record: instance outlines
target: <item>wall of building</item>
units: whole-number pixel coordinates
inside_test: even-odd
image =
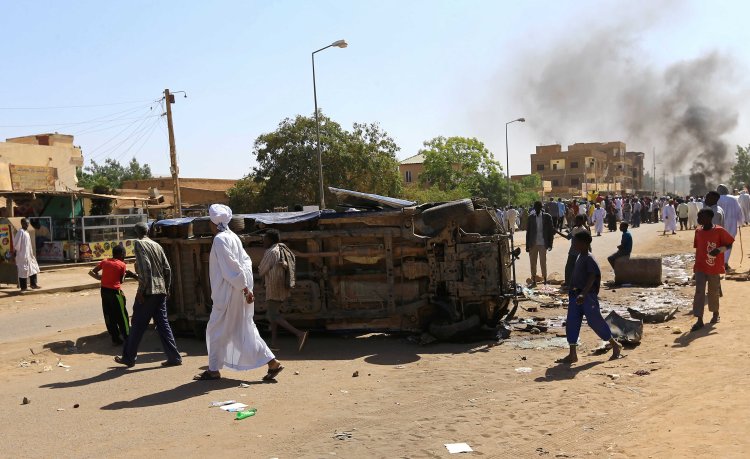
[[[55,190],[77,189],[77,182],[76,168],[83,166],[83,156],[80,148],[73,146],[73,136],[54,134],[43,134],[45,135],[23,137],[10,139],[5,142],[0,142],[0,190],[7,191],[12,189],[9,166],[11,164],[30,166],[38,166],[56,168],[57,176],[55,180]]]
[[[536,153],[530,155],[531,173],[538,173],[543,179],[552,182],[552,194],[569,195],[577,195],[583,191],[620,189],[627,191],[641,189],[643,181],[643,153],[635,152],[627,152],[625,143],[619,141],[602,143],[577,143],[568,146],[568,150],[564,152],[559,144],[536,147]]]
[[[399,167],[399,171],[404,184],[408,186],[413,185],[419,185],[419,176],[423,173],[424,169],[424,164],[400,164]]]
[[[180,178],[180,186],[182,187],[210,190],[226,191],[233,187],[237,181],[232,179],[189,178]],[[157,177],[157,178],[138,180],[132,180],[124,181],[122,185],[123,189],[147,190],[150,188],[156,188],[162,191],[172,190],[173,186],[173,182],[171,177]]]

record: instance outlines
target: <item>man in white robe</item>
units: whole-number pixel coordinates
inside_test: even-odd
[[[742,224],[744,218],[742,210],[737,198],[729,194],[729,188],[725,185],[722,184],[717,187],[717,191],[720,195],[718,205],[724,210],[724,229],[734,238],[736,238],[738,229]],[[729,262],[732,250],[731,246],[725,253],[725,269],[729,270]]]
[[[213,306],[206,331],[206,337],[209,360],[208,370],[194,377],[195,380],[213,380],[221,378],[220,369],[227,368],[238,371],[250,370],[268,365],[268,373],[263,377],[263,381],[272,381],[284,369],[261,337],[254,322],[254,304],[252,262],[243,247],[240,238],[227,227],[233,213],[226,205],[214,204],[209,209],[212,230],[214,235],[209,261],[209,273]]]
[[[663,233],[665,236],[667,231],[671,231],[673,235],[676,234],[677,224],[677,215],[672,201],[668,201],[662,209],[662,217],[664,221],[664,231]]]
[[[595,206],[596,207],[593,213],[593,218],[596,232],[597,236],[601,236],[604,228],[604,219],[606,215],[606,211],[602,208],[598,202]]]
[[[505,215],[507,222],[507,228],[509,232],[514,232],[517,226],[518,212],[512,206],[506,211]]]
[[[28,219],[24,218],[20,220],[22,228],[16,233],[13,239],[15,261],[17,268],[19,284],[21,292],[27,291],[29,282],[32,289],[41,289],[37,282],[37,275],[40,271],[38,264],[33,251],[32,241],[28,231],[29,224]]]
[[[743,218],[744,216],[743,224],[747,225],[750,221],[750,194],[748,194],[747,190],[750,190],[750,185],[746,185],[745,188],[741,192],[738,197],[738,201],[743,212]]]
[[[692,196],[687,204],[688,206],[688,229],[693,229],[697,228],[697,216],[699,209],[698,204]]]

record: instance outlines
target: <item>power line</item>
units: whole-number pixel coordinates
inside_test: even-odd
[[[142,100],[138,101],[118,102],[115,103],[99,104],[72,105],[68,106],[58,106],[36,107],[0,107],[0,110],[40,110],[63,109],[90,108],[111,106],[124,105],[129,105],[139,103],[150,102],[154,102],[149,100]]]

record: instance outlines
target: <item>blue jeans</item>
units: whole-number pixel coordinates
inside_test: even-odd
[[[167,361],[174,363],[181,362],[182,360],[176,345],[175,339],[168,321],[167,312],[166,295],[145,295],[142,303],[136,302],[133,306],[132,323],[130,329],[130,333],[125,343],[123,351],[123,359],[126,364],[134,364],[136,360],[139,345],[151,319],[153,319],[162,345],[163,350],[167,356]]]
[[[569,297],[569,302],[566,326],[566,334],[569,345],[577,345],[582,324],[583,318],[585,316],[589,325],[598,336],[604,341],[608,341],[612,338],[612,334],[607,324],[601,314],[597,294],[591,293],[585,296],[584,303],[580,305],[576,303],[577,293],[570,292]]]

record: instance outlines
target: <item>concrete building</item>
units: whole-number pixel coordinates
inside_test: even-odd
[[[238,180],[226,179],[188,178],[180,178],[180,193],[182,201],[183,213],[191,215],[205,215],[208,207],[215,203],[228,204],[228,197],[227,192]],[[174,195],[171,177],[158,177],[150,179],[124,181],[118,193],[122,195],[151,198],[151,190],[155,189],[158,195],[163,196],[164,202],[154,205],[149,205],[149,213],[154,217],[160,214],[171,215],[174,205]],[[126,200],[118,201],[117,210],[122,212],[134,207]]]
[[[552,182],[552,194],[566,197],[583,195],[588,192],[597,191],[608,193],[632,193],[643,188],[644,152],[627,152],[625,143],[617,141],[604,143],[577,143],[568,146],[568,150],[563,152],[560,144],[537,146],[535,154],[530,155],[531,172],[539,174],[543,180]]]
[[[24,190],[39,191],[61,191],[78,189],[78,183],[76,169],[83,166],[83,157],[80,147],[73,145],[74,136],[55,133],[47,133],[6,139],[5,143],[0,141],[0,191],[20,191]]]
[[[399,163],[399,170],[401,178],[407,186],[412,185],[419,185],[419,177],[424,170],[424,154],[418,154],[403,160]]]

